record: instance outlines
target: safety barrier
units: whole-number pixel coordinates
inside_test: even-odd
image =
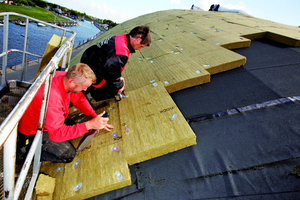
[[[26,194],[25,199],[31,199],[32,193],[38,176],[41,163],[40,161],[42,140],[43,126],[47,105],[50,86],[52,78],[61,60],[62,60],[62,69],[67,69],[69,64],[76,33],[70,30],[48,23],[24,15],[8,12],[6,13],[1,13],[0,16],[4,16],[3,35],[3,51],[0,55],[2,58],[2,85],[8,84],[6,82],[7,54],[13,51],[17,51],[23,53],[23,59],[22,63],[23,71],[26,67],[25,60],[27,54],[30,55],[35,55],[27,51],[27,38],[28,34],[29,20],[57,28],[63,30],[63,36],[65,36],[67,31],[73,35],[61,46],[42,72],[30,87],[14,108],[5,119],[0,126],[0,143],[1,149],[4,145],[3,158],[3,190],[4,199],[18,199],[28,172],[33,160],[33,170],[32,175]],[[44,83],[43,98],[40,113],[39,123],[37,132],[27,157],[22,167],[22,168],[15,185],[15,173],[17,129],[19,121],[39,89]],[[9,16],[11,15],[19,16],[26,19],[26,28],[24,40],[24,50],[8,50],[8,34]],[[69,52],[69,61],[67,61],[68,57]]]

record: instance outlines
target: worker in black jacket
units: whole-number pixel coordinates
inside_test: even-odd
[[[125,88],[125,81],[121,74],[124,69],[129,58],[130,53],[134,53],[136,50],[140,50],[142,47],[149,46],[151,42],[150,30],[148,26],[137,26],[131,30],[129,34],[116,35],[109,38],[99,43],[88,48],[83,54],[81,58],[81,62],[89,65],[96,75],[97,80],[95,84],[89,87],[87,91],[96,101],[112,98],[119,93],[124,92]]]

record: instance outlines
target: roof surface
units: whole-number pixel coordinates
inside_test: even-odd
[[[299,146],[300,136],[300,89],[299,85],[300,65],[300,29],[272,22],[238,14],[181,10],[170,10],[145,15],[123,23],[104,33],[90,44],[94,44],[112,35],[129,32],[135,25],[144,24],[150,25],[153,41],[150,48],[145,48],[131,56],[125,71],[126,89],[130,94],[128,99],[115,104],[118,109],[110,111],[110,121],[121,131],[122,139],[115,141],[110,134],[98,134],[91,142],[90,148],[77,156],[74,162],[81,161],[79,167],[75,171],[74,163],[64,165],[64,173],[60,173],[55,169],[63,164],[44,165],[50,174],[56,177],[56,194],[61,198],[79,199],[83,196],[89,196],[105,193],[90,199],[215,199],[297,199],[300,194],[300,150]],[[149,140],[139,140],[126,144],[123,125],[126,120],[130,128],[130,135]],[[195,134],[187,144],[178,139],[175,147],[165,147],[173,141],[169,138],[179,138],[189,131]],[[102,186],[102,182],[113,179],[115,169],[121,170],[124,178]],[[128,151],[132,151],[140,163],[129,166],[130,174],[128,170]],[[170,122],[168,111],[173,113],[177,105],[180,111],[176,121]],[[135,144],[149,148],[141,158],[136,150]],[[122,151],[117,154],[111,151],[111,145],[122,143]],[[83,188],[78,192],[72,190],[79,181],[83,181]],[[160,138],[150,138],[153,130],[159,130]],[[82,51],[72,60],[73,64],[79,61]],[[160,90],[152,88],[153,81],[158,83]],[[163,148],[151,148],[161,142]],[[157,95],[152,98],[147,98],[149,93]],[[176,134],[171,136],[171,130],[177,129]],[[79,115],[75,114],[81,120],[85,120]],[[196,140],[197,145],[192,146]]]
[[[116,126],[114,130],[122,136],[116,141],[110,134],[100,133],[95,136],[86,150],[77,155],[73,162],[64,165],[63,173],[56,172],[57,165],[44,163],[41,171],[57,178],[54,196],[60,199],[85,199],[102,193],[93,199],[244,199],[295,198],[299,190],[299,135],[300,131],[299,104],[299,63],[300,28],[288,26],[235,13],[204,12],[184,10],[170,10],[148,14],[125,22],[102,34],[89,45],[94,44],[113,35],[127,33],[134,27],[141,24],[149,25],[151,29],[152,43],[150,48],[145,48],[131,55],[123,75],[126,81],[126,91],[129,97],[117,103],[110,102],[109,110],[114,107],[110,112],[110,122]],[[110,150],[116,143],[122,147],[119,154]],[[75,111],[72,116],[78,117],[78,123],[85,119]],[[72,59],[73,64],[79,61],[81,52]],[[79,181],[83,187],[79,190],[72,190]],[[81,164],[75,169],[74,165],[79,159]],[[116,177],[116,171],[120,173],[123,177]],[[174,112],[177,117],[173,121]]]
[[[174,200],[179,199],[298,199],[300,195],[300,150],[299,146],[300,136],[300,111],[299,98],[295,97],[289,99],[284,97],[300,96],[300,52],[299,48],[292,48],[266,39],[252,40],[250,47],[233,50],[247,58],[246,64],[242,67],[211,76],[211,82],[172,93],[173,99],[191,126],[197,137],[197,145],[137,164],[130,166],[132,181],[132,185],[127,187],[100,195],[90,199],[170,199]],[[232,114],[227,110],[237,110],[238,112]]]

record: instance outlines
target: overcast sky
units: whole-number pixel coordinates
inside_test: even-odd
[[[205,10],[208,10],[211,4],[220,4],[222,7],[241,10],[252,16],[294,26],[300,26],[300,0],[250,0],[197,0],[199,1],[191,0],[149,0],[145,1],[141,0],[72,0],[45,0],[52,3],[53,3],[81,12],[85,13],[88,15],[96,17],[100,19],[108,19],[118,23],[120,23],[144,14],[151,13],[157,11],[173,9],[190,9],[193,4]]]

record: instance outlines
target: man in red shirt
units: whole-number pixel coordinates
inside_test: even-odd
[[[81,91],[85,91],[96,79],[95,75],[88,65],[80,63],[70,68],[68,72],[62,71],[56,71],[54,78],[52,80],[46,115],[44,126],[42,153],[41,161],[64,162],[71,162],[76,154],[76,150],[69,140],[79,137],[88,132],[88,130],[95,129],[104,129],[108,131],[114,127],[108,123],[108,118],[101,117],[104,113],[97,115]],[[43,90],[43,86],[42,86],[25,112],[20,121],[18,127],[18,151],[17,149],[18,160],[24,160],[27,153],[28,152],[37,130]],[[68,115],[70,102],[80,111],[87,116],[91,116],[93,118],[86,122],[67,125],[65,121]]]

